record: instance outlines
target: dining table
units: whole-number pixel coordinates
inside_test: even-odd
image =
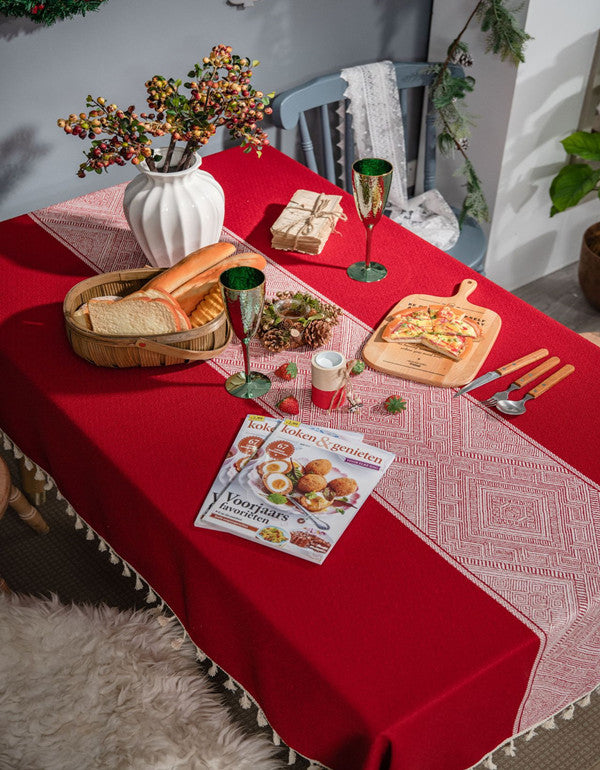
[[[225,219],[221,239],[266,257],[266,298],[282,292],[307,293],[342,310],[327,347],[355,360],[377,327],[401,298],[417,293],[447,297],[467,278],[477,283],[469,300],[500,315],[498,336],[475,374],[490,371],[542,347],[575,372],[528,405],[523,415],[507,416],[482,402],[514,379],[508,376],[457,397],[457,387],[437,387],[367,367],[351,380],[361,408],[324,410],[311,402],[311,355],[308,347],[270,352],[255,337],[250,344],[252,366],[272,378],[271,390],[256,400],[235,399],[224,388],[225,377],[242,367],[242,348],[235,336],[223,353],[209,360],[167,366],[115,368],[94,365],[75,354],[65,334],[63,299],[73,286],[94,274],[144,266],[147,261],[128,227],[122,209],[124,183],[0,222],[0,426],[3,440],[49,475],[98,545],[141,577],[177,616],[199,651],[227,672],[231,689],[252,699],[276,740],[331,770],[465,770],[486,757],[506,739],[532,729],[600,684],[600,348],[384,216],[373,232],[373,256],[388,268],[387,278],[371,284],[351,280],[345,269],[364,254],[365,232],[351,196],[271,146],[258,156],[235,147],[204,156],[201,166],[218,180],[225,193]],[[365,441],[393,453],[393,463],[321,565],[228,533],[194,526],[195,518],[246,415],[286,416],[277,405],[290,393],[297,398],[303,424],[364,433]],[[272,249],[270,228],[299,189],[340,196],[343,214],[319,255]],[[274,371],[289,360],[297,363],[298,377],[287,382]],[[391,394],[402,397],[407,409],[391,415],[383,405]]]

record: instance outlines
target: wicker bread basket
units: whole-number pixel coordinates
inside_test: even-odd
[[[63,308],[67,337],[75,353],[89,362],[99,366],[120,368],[162,366],[195,362],[210,359],[224,351],[231,337],[231,328],[224,311],[210,322],[200,327],[180,332],[149,336],[104,335],[85,328],[73,320],[73,314],[82,304],[95,297],[112,295],[125,296],[139,289],[163,270],[152,268],[143,268],[102,274],[79,282],[68,292],[64,300]]]

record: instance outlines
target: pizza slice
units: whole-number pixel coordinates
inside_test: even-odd
[[[448,306],[432,306],[431,309],[433,316],[433,327],[432,331],[437,334],[475,338],[481,336],[481,332],[477,324],[466,318],[464,313]]]
[[[387,342],[420,342],[424,332],[422,328],[402,318],[394,317],[387,325],[383,331],[382,335],[382,339]]]
[[[430,349],[457,361],[464,357],[471,349],[473,342],[473,338],[464,336],[434,333],[426,333],[420,338],[420,342],[425,346]]]
[[[429,308],[425,306],[417,306],[419,307],[406,308],[398,312],[393,316],[384,329],[382,337],[385,341],[412,341],[417,342],[423,333],[433,331],[433,320],[429,312]]]
[[[428,306],[418,306],[417,307],[407,308],[399,312],[396,316],[398,318],[403,318],[404,320],[417,326],[428,332],[433,330],[433,319]]]

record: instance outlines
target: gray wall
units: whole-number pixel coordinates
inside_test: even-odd
[[[75,175],[87,143],[65,135],[56,125],[57,118],[85,110],[85,97],[89,92],[125,107],[133,103],[141,111],[144,105],[144,82],[154,74],[181,77],[217,43],[231,44],[236,53],[261,60],[252,83],[264,92],[278,91],[338,68],[384,58],[419,61],[427,56],[431,0],[262,0],[243,10],[226,4],[225,0],[109,0],[96,12],[45,28],[28,21],[0,17],[0,220],[128,180],[136,174],[134,167],[112,168],[108,174],[88,175],[83,181]],[[292,155],[295,145],[273,128],[269,131],[272,143]],[[217,136],[205,147],[205,155],[226,146],[226,136]]]

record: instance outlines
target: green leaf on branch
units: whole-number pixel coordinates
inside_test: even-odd
[[[587,195],[593,191],[597,191],[600,180],[600,170],[592,169],[589,165],[573,163],[562,168],[552,182],[550,188],[550,196],[553,204],[550,213],[550,217],[568,208],[576,205]]]
[[[568,154],[577,156],[583,159],[593,161],[600,161],[600,133],[592,132],[579,131],[572,134],[561,142],[564,148]]]

